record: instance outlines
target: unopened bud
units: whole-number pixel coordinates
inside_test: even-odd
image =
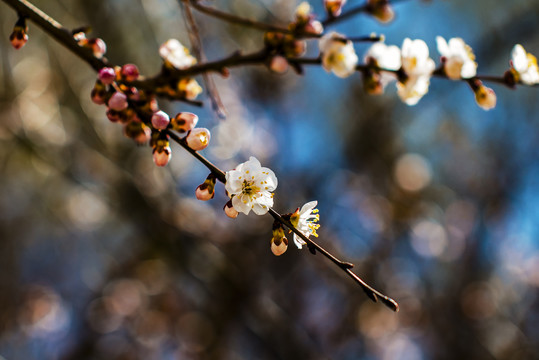
[[[200,200],[205,201],[209,200],[213,198],[215,194],[215,188],[216,178],[214,174],[210,172],[210,174],[204,182],[204,183],[198,186],[195,193],[197,199]]]
[[[343,6],[346,4],[346,0],[324,0],[324,6],[329,16],[335,17],[339,16],[341,14]]]
[[[281,224],[275,221],[273,225],[273,229],[272,231],[273,235],[271,241],[271,250],[274,255],[279,256],[286,252],[288,245],[288,240],[285,235],[284,230]]]
[[[107,101],[108,93],[106,89],[106,87],[101,81],[97,80],[91,92],[91,98],[94,103],[100,105],[105,104]]]
[[[126,109],[128,106],[127,98],[126,95],[121,92],[117,91],[111,97],[108,102],[108,107],[111,109],[119,111]]]
[[[19,49],[23,47],[27,43],[28,39],[28,28],[26,24],[26,17],[20,17],[16,23],[10,36],[9,39],[12,45],[15,49]]]
[[[188,146],[192,149],[196,151],[203,150],[208,146],[210,139],[210,133],[208,129],[204,128],[195,128],[187,135],[186,140]]]
[[[100,69],[98,75],[98,79],[104,84],[109,85],[113,83],[116,77],[116,74],[113,68],[109,67],[105,67]]]
[[[485,110],[489,110],[495,107],[497,99],[495,93],[492,89],[487,87],[483,85],[481,85],[474,90],[475,95],[475,99],[477,103],[481,108]]]
[[[231,218],[237,218],[238,214],[239,214],[237,210],[235,209],[234,208],[231,200],[229,200],[225,205],[223,209],[226,215]]]
[[[170,145],[168,140],[167,140],[160,139],[156,141],[156,144],[153,149],[153,157],[154,163],[158,166],[163,166],[167,165],[171,158],[171,150]]]
[[[163,130],[167,128],[170,122],[170,119],[168,114],[160,110],[160,111],[155,112],[152,116],[151,121],[153,127],[158,130]]]
[[[387,23],[394,19],[394,12],[388,0],[368,0],[367,5],[370,13],[378,20],[383,23]]]
[[[320,34],[322,33],[324,29],[322,24],[320,21],[311,19],[305,24],[304,29],[305,32],[315,34]]]
[[[123,65],[120,72],[122,77],[127,81],[134,81],[138,79],[139,75],[139,70],[137,66],[133,64],[126,64],[124,65]]]
[[[193,130],[198,122],[198,117],[196,114],[189,112],[179,112],[175,117],[171,119],[171,125],[173,130],[180,132],[185,132]]]
[[[100,58],[102,58],[106,52],[107,48],[106,49],[106,44],[102,39],[98,38],[92,38],[94,39],[90,39],[86,42],[86,46],[91,48],[95,57]]]
[[[383,94],[384,90],[384,87],[381,81],[381,77],[379,73],[374,72],[370,71],[365,75],[364,80],[364,89],[368,94],[377,95]]]
[[[270,70],[271,70],[277,73],[283,73],[287,71],[288,69],[288,62],[285,57],[277,55],[271,58],[269,66]]]
[[[125,136],[133,139],[137,145],[142,145],[146,143],[150,140],[151,134],[151,129],[140,121],[131,121],[126,124],[124,128],[124,132]]]

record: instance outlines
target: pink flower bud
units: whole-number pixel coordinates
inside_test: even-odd
[[[162,111],[157,111],[152,115],[151,122],[153,127],[158,130],[163,130],[167,128],[170,122],[170,120],[169,115]]]
[[[308,21],[304,28],[304,31],[309,33],[320,34],[324,31],[323,26],[321,22],[316,20],[312,20]]]
[[[109,85],[113,83],[115,79],[116,75],[114,69],[109,67],[105,67],[101,69],[100,68],[98,75],[98,79],[104,84]]]
[[[213,198],[215,193],[210,191],[209,187],[204,184],[200,184],[197,188],[195,192],[196,198],[199,200],[203,201],[207,201]]]
[[[284,230],[281,224],[274,222],[273,229],[273,236],[271,240],[271,250],[274,255],[279,256],[286,252],[288,245],[288,240],[285,235]]]
[[[269,67],[270,69],[271,70],[277,73],[283,73],[287,71],[289,64],[288,66],[288,61],[282,56],[277,55],[271,58]]]
[[[170,160],[171,158],[171,150],[170,146],[158,146],[153,149],[153,157],[154,163],[158,166],[166,166]]]
[[[137,66],[133,64],[126,64],[122,66],[121,70],[121,74],[123,78],[127,81],[133,81],[138,79],[139,75],[139,70]]]
[[[105,104],[107,101],[108,93],[106,89],[106,87],[101,81],[97,80],[91,92],[91,98],[93,102],[99,105]]]
[[[232,202],[230,199],[225,205],[223,209],[226,215],[231,218],[237,218],[238,214],[239,214],[237,210],[233,208]]]
[[[150,140],[151,136],[151,129],[143,123],[139,121],[132,121],[127,123],[124,127],[124,135],[128,137],[133,139],[137,145],[142,145],[146,143]]]
[[[118,91],[113,94],[109,100],[108,104],[109,108],[115,110],[120,111],[126,109],[128,106],[127,98],[126,95],[121,92]]]
[[[195,128],[190,132],[186,138],[187,144],[190,148],[196,151],[202,150],[208,146],[210,139],[210,133],[208,129],[204,128]]]
[[[86,45],[90,47],[92,49],[94,56],[98,58],[102,58],[106,52],[107,48],[105,43],[102,39],[98,38],[92,38],[94,39],[89,39]]]
[[[179,112],[171,121],[172,129],[179,132],[185,132],[190,131],[194,129],[198,121],[198,117],[196,114],[189,112]]]
[[[10,41],[12,45],[15,49],[19,49],[21,48],[27,43],[28,39],[27,30],[26,25],[22,26],[20,26],[16,24],[9,38]]]
[[[107,118],[112,122],[117,122],[121,120],[121,113],[118,111],[111,109],[109,109],[106,113]]]

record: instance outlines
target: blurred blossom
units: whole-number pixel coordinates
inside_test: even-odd
[[[481,320],[493,316],[496,310],[495,298],[491,286],[485,282],[475,282],[477,283],[472,283],[466,287],[461,295],[461,306],[464,313],[470,318],[476,320]]]
[[[146,295],[144,292],[144,287],[142,283],[136,280],[130,279],[120,279],[108,284],[104,291],[105,296],[108,309],[111,313],[121,316],[128,316],[133,314],[146,305]]]
[[[27,292],[19,312],[19,323],[21,327],[28,335],[36,337],[45,337],[60,333],[65,334],[68,329],[70,321],[69,313],[59,295],[53,289],[42,286],[31,286]]]
[[[89,231],[94,229],[102,224],[108,212],[108,206],[95,194],[85,189],[77,188],[72,190],[68,197],[67,206],[68,215],[73,224],[80,229]]]
[[[139,342],[148,347],[156,347],[162,344],[166,340],[168,332],[168,318],[166,314],[158,311],[146,311],[137,320],[134,326],[135,337]]]
[[[112,332],[118,329],[122,325],[123,321],[123,317],[116,313],[110,311],[107,298],[99,298],[92,301],[89,305],[86,311],[86,318],[92,330],[103,334]]]
[[[190,355],[205,351],[216,339],[216,330],[213,323],[211,321],[205,314],[194,311],[186,313],[179,318],[176,324],[177,337],[180,344],[182,353]]]
[[[448,246],[448,242],[447,235],[444,228],[439,223],[428,220],[421,220],[412,227],[412,246],[417,253],[425,257],[437,257],[441,256]]]
[[[403,335],[399,335],[388,339],[384,339],[381,344],[382,352],[381,360],[422,360],[426,358],[423,355],[422,351],[418,344],[412,340],[410,336]]]
[[[394,172],[395,180],[400,187],[406,191],[415,192],[419,191],[426,187],[430,183],[432,175],[430,166],[426,159],[420,155],[416,154],[404,154],[397,160]]]
[[[399,319],[392,312],[385,308],[377,306],[378,304],[369,301],[365,301],[361,306],[357,315],[358,327],[363,336],[373,339],[384,339],[389,335],[393,334],[398,329],[399,323]]]

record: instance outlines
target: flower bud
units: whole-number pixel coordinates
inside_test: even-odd
[[[108,85],[112,84],[115,80],[116,76],[116,74],[113,68],[109,67],[105,67],[100,69],[98,75],[98,79],[104,84]]]
[[[28,28],[26,24],[26,17],[20,17],[16,23],[10,36],[9,39],[13,47],[17,50],[21,48],[27,43],[28,39]]]
[[[273,235],[271,241],[271,250],[274,255],[279,256],[286,252],[288,245],[288,241],[285,235],[284,230],[281,224],[275,221],[273,225],[273,229],[272,231]]]
[[[127,81],[134,81],[138,79],[139,75],[139,70],[137,66],[133,64],[126,64],[124,65],[123,65],[120,72],[122,77]]]
[[[294,36],[290,35],[286,35],[284,41],[283,48],[284,46],[284,54],[289,57],[298,57],[304,55],[306,51],[306,42],[302,40],[296,40]]]
[[[210,139],[210,133],[208,129],[204,128],[195,128],[187,135],[186,140],[188,146],[192,149],[196,151],[203,150],[208,146]]]
[[[332,17],[336,17],[340,15],[342,11],[343,6],[346,4],[346,0],[324,0],[324,6],[328,15]]]
[[[497,99],[495,93],[492,89],[485,86],[481,84],[481,85],[474,90],[475,95],[475,99],[477,103],[481,108],[485,110],[489,110],[495,107]]]
[[[153,127],[158,130],[163,130],[167,128],[170,122],[170,119],[168,114],[162,111],[157,111],[152,115],[151,122]]]
[[[106,87],[101,81],[97,80],[91,92],[91,98],[94,103],[100,105],[105,104],[107,101],[108,93]]]
[[[111,109],[119,111],[126,109],[128,106],[127,98],[126,95],[121,92],[117,91],[111,97],[108,102],[108,107]]]
[[[94,56],[98,58],[102,58],[106,52],[107,48],[105,43],[102,39],[98,38],[94,38],[88,40],[85,46],[86,46],[92,49]]]
[[[237,218],[238,214],[239,214],[237,210],[235,209],[234,208],[232,204],[232,200],[229,200],[225,205],[223,209],[226,215],[231,218]]]
[[[137,145],[142,145],[146,143],[150,140],[151,136],[151,129],[143,123],[139,121],[130,121],[125,125],[124,130],[124,135],[134,140]]]
[[[169,141],[165,139],[158,139],[153,149],[153,157],[154,163],[158,166],[163,166],[167,165],[171,158],[171,150]]]
[[[287,71],[288,69],[288,62],[285,57],[278,55],[271,58],[269,66],[270,70],[277,73],[283,73]]]
[[[368,10],[376,19],[383,23],[390,22],[394,17],[394,12],[390,4],[389,5],[389,0],[368,0],[367,2]]]
[[[121,117],[121,112],[116,110],[110,109],[108,109],[106,113],[107,118],[112,122],[116,122],[120,121]]]
[[[198,121],[198,117],[196,114],[189,112],[179,112],[175,117],[171,119],[171,126],[173,130],[180,132],[185,132],[190,131],[194,129]]]
[[[308,33],[316,34],[320,34],[322,33],[324,29],[322,24],[321,22],[317,20],[311,19],[304,25],[304,31]]]
[[[214,174],[210,173],[204,183],[198,186],[195,193],[197,199],[200,200],[205,201],[209,200],[213,198],[215,194],[215,190],[216,178]]]

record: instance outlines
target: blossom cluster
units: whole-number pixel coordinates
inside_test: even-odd
[[[188,112],[181,112],[172,118],[165,112],[160,110],[156,98],[156,93],[164,93],[181,98],[194,98],[200,93],[201,89],[194,79],[181,79],[175,87],[170,86],[158,88],[155,93],[141,90],[131,85],[140,78],[139,68],[133,64],[126,64],[120,67],[104,67],[99,70],[97,79],[91,94],[92,101],[97,104],[107,106],[106,116],[112,122],[123,123],[125,136],[132,138],[138,145],[143,145],[149,142],[152,148],[153,159],[156,165],[165,166],[170,160],[172,155],[168,131],[170,130],[187,134],[183,139],[189,148],[196,151],[204,149],[209,143],[210,137],[210,131],[204,128],[196,128],[198,121],[198,115]],[[164,61],[165,66],[181,69],[192,65],[197,62],[182,45],[174,38],[164,43],[160,49],[160,54]],[[75,38],[80,42],[86,39],[78,33]],[[195,84],[186,87],[185,84]]]

